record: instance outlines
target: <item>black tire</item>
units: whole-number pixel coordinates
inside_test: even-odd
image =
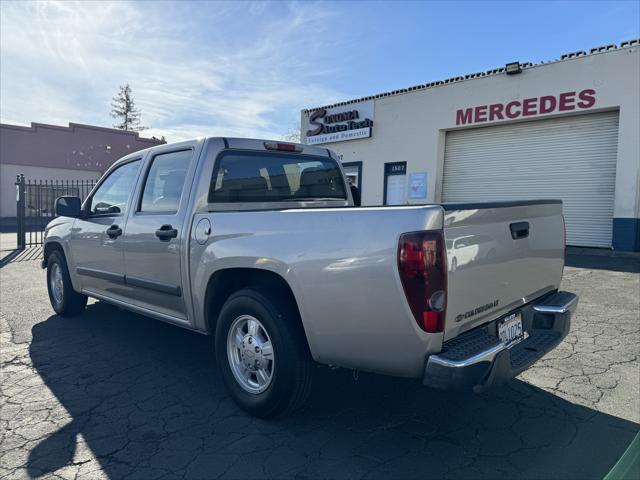
[[[226,387],[234,401],[244,410],[254,416],[262,418],[271,418],[289,413],[300,407],[308,397],[315,367],[309,351],[297,310],[286,297],[276,292],[251,288],[246,288],[233,293],[222,307],[215,331],[215,351],[216,361]],[[233,374],[227,349],[227,341],[230,328],[236,319],[245,314],[256,318],[264,327],[270,338],[273,347],[274,359],[272,379],[265,391],[256,394],[245,391]]]
[[[47,263],[47,286],[50,302],[55,312],[59,315],[65,317],[78,315],[85,309],[87,302],[87,296],[76,292],[73,288],[64,256],[60,251],[54,251],[48,256]],[[52,285],[51,276],[58,267],[62,277],[62,294],[58,300],[52,290]]]

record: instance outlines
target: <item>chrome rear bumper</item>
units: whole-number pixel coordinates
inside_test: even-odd
[[[505,383],[526,369],[559,344],[569,332],[571,317],[577,306],[578,298],[575,294],[568,292],[557,292],[545,296],[521,308],[525,338],[518,343],[508,346],[501,342],[496,334],[497,320],[468,332],[445,343],[442,352],[427,357],[423,381],[424,385],[441,389],[457,389],[481,391],[495,385]]]

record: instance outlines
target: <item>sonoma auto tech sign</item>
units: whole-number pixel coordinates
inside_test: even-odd
[[[343,106],[317,110],[310,113],[309,120],[309,128],[306,132],[305,139],[306,143],[310,145],[343,141],[371,137],[373,124],[374,102],[371,101],[370,101]]]

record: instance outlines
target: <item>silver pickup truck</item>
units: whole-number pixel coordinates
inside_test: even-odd
[[[425,385],[445,389],[482,390],[513,378],[559,344],[568,332],[577,297],[571,293],[558,291],[564,267],[564,228],[561,201],[551,200],[474,204],[437,204],[384,207],[357,207],[356,192],[348,186],[336,155],[325,148],[295,144],[231,138],[208,138],[155,147],[123,157],[107,171],[83,204],[76,196],[56,199],[56,218],[46,228],[43,265],[47,270],[47,284],[52,307],[61,316],[80,314],[91,297],[213,337],[218,368],[233,399],[251,414],[267,418],[290,411],[305,401],[316,365],[321,364],[419,379]]]

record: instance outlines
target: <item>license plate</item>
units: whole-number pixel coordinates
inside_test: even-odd
[[[521,312],[517,312],[508,316],[499,322],[498,327],[498,335],[500,339],[504,344],[508,345],[523,338],[524,334],[522,324]]]

